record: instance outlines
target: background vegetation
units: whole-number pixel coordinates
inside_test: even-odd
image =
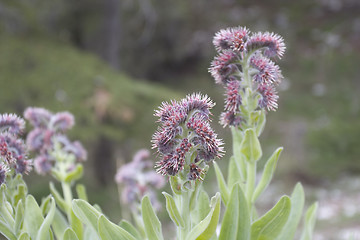
[[[207,92],[216,102],[214,126],[229,145],[229,133],[218,125],[216,119],[222,108],[222,90],[217,88],[207,70],[215,52],[211,43],[213,34],[221,28],[242,25],[254,31],[273,31],[283,35],[288,48],[285,57],[279,62],[286,80],[281,84],[279,110],[268,114],[268,124],[262,140],[269,153],[278,145],[284,145],[285,149],[277,175],[280,182],[285,178],[290,185],[299,180],[313,186],[328,187],[329,181],[333,182],[345,175],[358,176],[360,171],[360,80],[359,64],[360,60],[360,3],[356,0],[309,0],[292,2],[283,0],[260,1],[236,0],[159,1],[151,0],[80,0],[75,2],[68,0],[2,0],[0,4],[0,112],[16,112],[20,115],[27,106],[41,106],[55,112],[65,110],[72,112],[76,116],[77,125],[71,133],[73,138],[84,142],[90,156],[84,181],[93,192],[91,199],[100,204],[111,217],[118,218],[120,213],[109,210],[117,206],[118,202],[113,179],[117,164],[130,160],[133,153],[140,147],[150,148],[151,135],[155,129],[153,110],[161,101],[180,97],[195,91]],[[40,196],[48,191],[46,183],[33,172],[29,177],[31,191]]]

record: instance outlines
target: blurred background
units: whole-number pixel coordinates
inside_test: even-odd
[[[75,115],[77,125],[70,133],[72,140],[80,139],[88,149],[89,160],[85,163],[86,171],[82,182],[87,185],[91,203],[98,203],[112,220],[119,221],[121,217],[117,190],[114,179],[117,167],[131,160],[134,153],[140,148],[150,148],[151,136],[156,128],[153,111],[163,100],[178,99],[189,93],[200,92],[208,94],[217,104],[214,110],[213,126],[226,143],[227,149],[231,151],[230,131],[219,126],[217,119],[223,108],[223,90],[215,84],[207,70],[216,53],[212,45],[212,37],[218,30],[231,26],[246,26],[252,31],[273,31],[283,36],[287,46],[285,57],[278,62],[285,78],[279,89],[279,111],[268,113],[266,129],[261,138],[265,156],[269,156],[276,147],[284,146],[285,150],[282,154],[273,184],[267,193],[267,201],[259,204],[268,208],[283,192],[290,194],[293,186],[298,180],[304,184],[308,204],[317,199],[320,204],[315,239],[360,239],[360,32],[360,0],[311,0],[297,1],[275,0],[225,0],[167,1],[145,0],[0,0],[0,112],[14,112],[22,115],[25,108],[31,106],[44,107],[54,112],[67,110]],[[48,177],[40,177],[33,171],[27,178],[31,192],[39,199],[48,193]],[[210,192],[214,190],[214,174],[211,170],[206,180]],[[225,168],[228,155],[218,163]],[[166,221],[166,213],[162,211],[161,216]]]

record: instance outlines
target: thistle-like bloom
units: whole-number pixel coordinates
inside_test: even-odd
[[[216,83],[223,85],[226,91],[225,98],[225,111],[221,114],[220,123],[224,126],[239,126],[247,119],[240,111],[240,107],[243,103],[243,98],[247,97],[247,104],[253,99],[257,99],[257,106],[250,111],[258,109],[265,109],[275,111],[277,108],[277,102],[278,96],[275,88],[281,81],[283,77],[280,69],[270,58],[276,57],[281,58],[285,51],[285,45],[282,37],[276,34],[267,32],[252,33],[247,29],[243,27],[236,27],[222,30],[215,34],[213,43],[219,55],[215,57],[211,64],[209,71],[214,78]],[[250,92],[251,96],[247,96]]]
[[[24,142],[19,136],[23,131],[25,127],[25,121],[21,118],[14,114],[1,114],[0,117],[0,184],[4,182],[7,174],[14,174],[12,173],[21,174],[27,174],[31,169],[32,164],[31,160],[27,160],[27,150],[26,146]]]
[[[236,27],[234,28],[229,28],[220,30],[215,36],[213,40],[213,43],[216,49],[220,52],[223,50],[232,49],[230,50],[243,51],[244,49],[244,44],[247,40],[249,32],[245,27]]]
[[[176,176],[179,172],[184,170],[188,180],[202,179],[204,174],[203,169],[204,165],[218,157],[221,157],[223,152],[222,141],[217,139],[217,135],[211,128],[209,123],[210,119],[210,109],[215,105],[206,95],[196,94],[192,94],[179,101],[163,102],[159,109],[155,111],[155,116],[159,117],[160,126],[153,136],[153,148],[156,148],[161,158],[156,164],[157,172],[163,175]]]
[[[17,116],[14,114],[9,114],[5,113],[5,114],[0,115],[0,131],[3,132],[7,132],[10,134],[18,135],[21,134],[25,127],[25,121],[21,118]]]
[[[52,153],[54,150],[56,144],[60,144],[61,150],[66,153],[71,154],[75,157],[75,162],[72,164],[86,160],[87,156],[86,151],[79,141],[71,142],[65,134],[66,131],[72,128],[75,122],[72,114],[68,112],[60,112],[54,114],[47,110],[42,108],[36,108],[30,107],[25,110],[24,115],[27,120],[34,126],[33,130],[29,132],[26,142],[30,150],[36,153],[34,161],[35,170],[40,174],[45,174],[50,172],[56,161],[56,160]],[[71,169],[70,165],[69,169]]]
[[[159,203],[153,190],[154,188],[158,189],[162,188],[165,184],[165,179],[154,171],[152,167],[153,163],[150,159],[150,151],[146,149],[140,149],[134,156],[132,161],[124,165],[119,168],[115,177],[116,183],[125,185],[121,193],[122,200],[125,204],[129,204],[131,207],[135,207],[133,203],[138,203],[142,198],[146,194],[150,196],[153,205],[160,207],[160,203]]]

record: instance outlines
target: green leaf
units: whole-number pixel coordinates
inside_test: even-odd
[[[65,240],[79,240],[76,234],[71,228],[67,228],[65,231],[62,239]]]
[[[49,204],[52,197],[50,196],[52,195],[48,195],[47,197],[42,199],[42,201],[40,205],[40,209],[42,210],[42,214],[45,215],[49,210]]]
[[[242,153],[241,151],[242,147],[242,143],[244,135],[243,134],[240,130],[234,127],[231,128],[233,140],[233,154],[237,168],[238,168],[238,172],[242,181],[245,181],[246,177],[246,170],[245,157]]]
[[[198,223],[206,217],[210,211],[210,202],[208,194],[203,190],[201,189],[199,193],[198,201],[197,206],[194,212],[196,214],[191,214],[193,223],[197,224]]]
[[[185,225],[184,221],[181,216],[179,212],[175,202],[172,196],[165,192],[162,192],[166,199],[166,209],[172,221],[179,227],[179,226],[183,228]]]
[[[19,235],[24,218],[24,207],[22,201],[23,200],[19,200],[19,201],[16,208],[15,219],[14,230],[16,235]]]
[[[49,239],[49,231],[51,231],[50,226],[53,220],[55,213],[56,208],[55,201],[51,196],[50,204],[50,208],[48,213],[40,227],[40,228],[37,235],[36,240],[45,240]]]
[[[251,240],[266,240],[275,239],[279,235],[287,221],[290,213],[291,207],[291,202],[288,196],[283,196],[274,207],[263,216],[252,224],[251,229]]]
[[[178,181],[178,177],[176,176],[171,176],[169,179],[170,185],[173,192],[174,193],[178,195],[181,195],[181,186],[179,182]]]
[[[62,239],[65,231],[68,227],[69,229],[69,225],[66,218],[63,215],[58,209],[56,209],[54,217],[52,224],[52,228],[56,237],[56,239]]]
[[[88,199],[85,186],[82,184],[77,184],[76,186],[76,190],[78,198],[83,200],[88,201]]]
[[[83,239],[83,224],[77,216],[75,215],[73,210],[71,210],[70,219],[70,223],[71,227],[77,235],[77,236],[79,239]]]
[[[190,211],[193,211],[195,208],[197,204],[198,197],[199,191],[202,185],[202,183],[198,180],[196,180],[194,185],[195,185],[194,189],[195,190],[190,193],[190,204],[189,202]]]
[[[235,239],[242,240],[248,240],[250,237],[250,218],[248,210],[247,202],[244,194],[239,184],[235,184],[233,188],[230,196],[230,200],[229,204],[226,209],[222,223],[219,238],[219,240]]]
[[[295,187],[291,196],[291,209],[289,217],[281,233],[277,238],[277,240],[284,240],[293,239],[298,225],[301,218],[304,205],[304,191],[302,186],[299,182]]]
[[[18,239],[19,240],[31,240],[30,235],[28,233],[24,232],[25,233],[22,233]]]
[[[222,173],[219,167],[216,162],[213,162],[214,166],[217,180],[219,189],[221,194],[222,199],[226,207],[229,200],[229,192],[228,187],[226,183]]]
[[[312,238],[313,230],[315,225],[316,219],[316,215],[318,207],[318,203],[316,202],[310,206],[306,212],[305,216],[304,227],[303,232],[302,230],[301,240],[311,240]]]
[[[265,126],[266,122],[266,115],[264,110],[261,110],[261,112],[259,116],[258,116],[256,120],[257,122],[256,127],[255,131],[256,129],[256,135],[259,136],[260,136]]]
[[[7,211],[11,216],[12,218],[14,215],[14,211],[12,206],[10,202],[7,201],[6,200],[4,204]]]
[[[6,200],[5,196],[5,192],[7,187],[6,187],[5,183],[2,183],[0,187],[0,204],[3,205],[5,200]]]
[[[97,221],[101,213],[87,202],[83,200],[79,199],[76,199],[72,201],[72,209],[75,215],[84,223],[89,227],[96,233],[97,233],[98,228]]]
[[[262,151],[260,143],[254,129],[246,129],[244,135],[244,137],[241,144],[241,153],[245,156],[247,161],[251,162],[255,162],[259,160],[262,155]]]
[[[21,199],[24,203],[25,201],[25,200],[27,192],[27,186],[24,184],[19,184],[18,186],[17,184],[17,189],[15,195],[14,193],[13,200],[14,206],[17,206],[18,203]]]
[[[256,188],[252,198],[252,202],[254,203],[258,197],[259,197],[269,184],[275,171],[277,162],[281,153],[283,149],[283,147],[280,147],[276,149],[272,155],[267,161],[264,167],[264,171],[263,171],[261,179],[259,182],[259,183]]]
[[[125,220],[121,220],[121,223],[120,221],[119,226],[128,232],[138,240],[143,240],[143,238],[141,236],[140,232],[129,222]]]
[[[116,240],[120,239],[125,240],[136,240],[136,238],[134,237],[128,232],[119,226],[111,222],[103,215],[101,215],[98,220],[98,226],[99,234],[102,240]]]
[[[67,205],[65,201],[58,191],[56,189],[53,183],[51,181],[49,184],[50,191],[55,200],[57,205],[63,212],[67,212]]]
[[[142,199],[141,204],[142,215],[145,229],[146,236],[147,236],[149,240],[158,240],[163,239],[163,237],[161,229],[161,223],[156,215],[154,210],[151,204],[150,200],[148,196],[146,196]]]
[[[77,164],[75,168],[75,169],[70,172],[66,174],[66,176],[64,180],[65,182],[70,183],[73,181],[75,181],[81,178],[83,174],[83,168],[82,164]]]
[[[84,235],[83,240],[100,240],[100,238],[96,230],[96,233],[95,230],[91,227],[85,227],[84,230]]]
[[[211,209],[208,215],[193,228],[188,234],[186,238],[188,240],[206,240],[211,238],[214,233],[215,233],[219,218],[220,212],[220,193],[217,193],[211,200]]]
[[[32,239],[36,239],[39,230],[44,220],[42,213],[42,212],[36,201],[32,195],[28,195],[25,202],[24,224],[24,228],[29,234]]]
[[[17,239],[10,227],[4,222],[0,220],[0,233],[8,239],[12,240],[16,240]]]
[[[230,200],[228,205],[226,205],[226,210],[222,221],[219,239],[220,240],[237,239],[238,226],[239,212],[239,185],[235,185],[231,191]]]

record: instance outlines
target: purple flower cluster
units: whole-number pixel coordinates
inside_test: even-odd
[[[218,157],[222,156],[223,149],[221,140],[217,139],[217,135],[210,126],[210,110],[215,104],[205,95],[197,94],[188,95],[180,101],[163,102],[159,109],[155,111],[155,116],[159,117],[160,126],[153,136],[153,148],[156,148],[161,158],[156,164],[157,172],[163,175],[175,176],[181,171],[185,169],[188,180],[202,179],[203,171],[202,165],[211,161]]]
[[[37,156],[35,157],[34,162],[35,169],[38,173],[43,174],[49,173],[56,161],[52,153],[54,150],[55,144],[59,144],[64,152],[73,154],[77,162],[86,160],[88,154],[79,141],[72,142],[65,136],[66,131],[72,128],[74,124],[74,119],[73,115],[67,112],[52,113],[45,109],[41,108],[36,108],[30,107],[25,110],[24,117],[33,125],[34,129],[28,133],[26,143],[30,150],[36,153]]]
[[[27,159],[27,149],[25,144],[23,140],[18,137],[22,134],[25,127],[25,121],[21,118],[13,114],[1,114],[0,117],[0,175],[0,184],[4,183],[7,173],[14,169],[16,174],[27,174],[31,169],[32,161]]]
[[[257,107],[275,111],[277,107],[277,102],[278,96],[275,88],[280,82],[283,77],[280,68],[269,58],[281,58],[285,51],[285,45],[283,39],[277,34],[266,32],[251,33],[246,27],[235,27],[221,30],[214,36],[213,43],[218,53],[212,62],[209,71],[214,78],[216,83],[224,86],[226,90],[225,111],[222,113],[220,122],[224,127],[228,125],[235,126],[239,126],[243,120],[239,108],[242,103],[242,97],[247,87],[252,88],[257,94],[253,96],[259,98]],[[243,75],[248,74],[252,81],[251,86],[243,79],[247,77]],[[244,71],[246,67],[248,71]]]
[[[149,195],[152,201],[153,205],[160,207],[158,202],[156,198],[156,195],[152,188],[161,189],[165,184],[165,178],[159,175],[152,169],[153,163],[149,158],[150,156],[150,151],[146,149],[140,149],[134,156],[132,161],[124,165],[119,168],[115,177],[115,181],[119,184],[123,184],[124,186],[121,196],[122,200],[125,204],[131,204],[140,201],[145,194]]]

